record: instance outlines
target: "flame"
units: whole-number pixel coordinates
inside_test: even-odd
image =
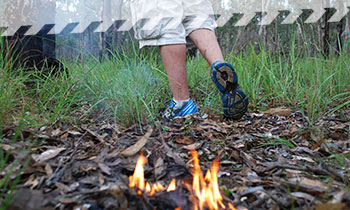
[[[176,179],[173,179],[169,185],[167,189],[167,192],[174,191],[176,190]]]
[[[133,175],[129,177],[129,186],[132,188],[138,187],[138,194],[142,194],[142,192],[145,188],[144,173],[144,171],[143,166],[147,163],[147,159],[144,156],[142,152],[137,162],[135,170]]]
[[[220,192],[218,181],[218,173],[220,164],[218,159],[215,160],[210,168],[204,178],[200,166],[198,156],[195,150],[191,150],[191,154],[193,158],[193,165],[192,169],[193,179],[192,186],[190,187],[192,192],[193,193],[191,197],[193,205],[194,210],[204,210],[202,209],[216,210],[223,209],[236,210],[232,204],[228,202],[227,208],[223,202],[223,198]],[[144,177],[144,173],[143,166],[147,163],[147,159],[141,154],[139,159],[137,162],[135,170],[133,175],[129,177],[129,187],[137,189],[138,194],[147,193],[148,196],[152,196],[156,193],[160,191],[166,191],[168,192],[176,190],[176,179],[173,179],[167,188],[158,182],[151,186],[149,182],[145,182]],[[181,207],[178,207],[174,210],[181,210]]]
[[[166,189],[158,182],[157,183],[153,185],[151,191],[146,191],[149,196],[153,196],[156,192],[163,191]]]
[[[220,192],[218,181],[219,161],[217,158],[212,165],[210,170],[208,170],[204,179],[203,180],[203,175],[201,171],[197,154],[195,150],[192,150],[191,152],[193,159],[193,163],[194,165],[192,169],[193,177],[193,181],[192,185],[195,196],[199,201],[199,206],[196,201],[193,201],[194,207],[195,210],[201,210],[207,208],[211,210],[227,209],[223,202],[223,198]],[[235,210],[234,205],[228,205],[228,209]]]
[[[157,192],[165,190],[164,186],[163,186],[158,182],[151,187],[150,183],[149,182],[145,182],[144,177],[144,171],[143,166],[147,163],[147,159],[144,156],[142,152],[136,164],[135,170],[133,175],[129,177],[129,187],[132,188],[137,188],[137,191],[140,196],[144,190],[145,192],[146,190],[147,195],[152,196]],[[174,183],[168,187],[168,191],[172,191],[176,189],[176,180],[173,180]]]

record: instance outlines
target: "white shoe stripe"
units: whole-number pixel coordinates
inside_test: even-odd
[[[182,109],[182,114],[185,115],[186,115],[186,114],[190,108],[190,106],[186,107],[183,111]]]
[[[185,116],[191,113],[195,110],[196,107],[194,103],[192,102],[194,101],[190,101],[188,105],[187,103],[187,106],[181,111],[181,115],[184,116]]]
[[[192,102],[191,106],[188,107],[185,111],[185,115],[190,114],[194,112],[196,108],[196,107]]]

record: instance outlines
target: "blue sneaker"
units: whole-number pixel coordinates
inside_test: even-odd
[[[212,72],[211,76],[213,81],[217,87],[219,89],[223,105],[224,116],[232,119],[237,120],[241,118],[245,114],[248,109],[249,102],[247,97],[243,91],[238,84],[238,78],[233,66],[228,63],[219,60],[219,61],[214,62],[211,68],[211,72]]]
[[[162,115],[163,117],[169,120],[182,117],[187,117],[198,112],[197,108],[192,99],[185,103],[180,107],[177,107],[175,102],[172,98],[171,101],[169,105]]]

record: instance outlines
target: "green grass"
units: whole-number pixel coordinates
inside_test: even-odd
[[[343,108],[349,104],[350,96],[349,88],[350,86],[350,66],[350,56],[344,54],[339,57],[334,56],[329,59],[325,59],[321,56],[300,58],[294,55],[293,51],[287,56],[272,56],[262,50],[260,54],[256,54],[253,50],[251,52],[238,56],[230,55],[227,60],[234,64],[237,69],[241,85],[249,97],[251,104],[255,107],[265,106],[273,102],[276,106],[281,105],[285,105],[292,106],[305,112],[311,124],[324,113],[327,112],[330,105],[342,102],[337,108]]]
[[[320,116],[331,113],[337,110],[348,106],[350,102],[350,77],[346,77],[349,73],[350,56],[345,54],[339,57],[333,57],[326,59],[322,56],[299,58],[292,52],[285,56],[273,56],[263,50],[258,54],[253,50],[240,55],[228,55],[226,60],[233,64],[238,72],[240,84],[249,97],[252,109],[259,109],[269,105],[278,106],[284,105],[303,111],[311,126]],[[171,98],[171,94],[158,51],[153,49],[144,54],[134,50],[122,56],[117,55],[102,62],[90,61],[86,66],[78,65],[72,65],[72,71],[79,79],[86,100],[93,104],[93,107],[104,111],[106,117],[125,125],[138,122],[143,123],[155,120],[160,110],[165,107],[163,103]],[[221,102],[217,91],[210,78],[210,68],[202,56],[187,60],[188,76],[191,96],[197,103],[203,112],[204,106],[221,114]]]
[[[18,109],[19,102],[23,96],[24,82],[28,79],[23,73],[22,69],[14,69],[15,63],[17,58],[5,52],[15,51],[14,46],[7,44],[0,38],[0,98],[0,127],[5,123],[8,112],[14,111],[14,110]]]
[[[6,53],[0,39],[0,53],[6,56],[0,56],[0,127],[12,124],[17,124],[23,121],[27,127],[36,127],[51,124],[60,120],[65,121],[77,107],[73,108],[80,102],[82,94],[76,87],[80,81],[75,78],[69,76],[64,72],[58,74],[54,74],[55,70],[51,69],[29,69],[15,64],[19,57],[18,53]],[[15,50],[10,48],[8,51]]]
[[[39,126],[45,124],[50,124],[54,122],[61,121],[67,121],[74,120],[71,114],[80,107],[76,107],[81,100],[82,94],[80,90],[76,88],[80,82],[74,78],[70,77],[64,72],[60,74],[53,75],[52,71],[48,73],[44,73],[43,70],[38,70],[30,75],[33,79],[33,86],[28,90],[29,94],[33,100],[32,104],[36,105],[28,111],[33,113],[36,117],[30,119],[35,127],[35,124]]]
[[[152,121],[156,119],[159,109],[164,101],[160,100],[169,97],[169,93],[164,88],[166,85],[166,75],[160,70],[158,56],[155,51],[150,51],[147,58],[145,54],[117,55],[115,54],[110,58],[106,57],[104,62],[97,62],[91,59],[87,65],[75,64],[72,67],[73,77],[80,81],[78,87],[82,92],[82,100],[88,102],[92,105],[90,111],[99,110],[99,115],[107,119],[114,119],[114,121],[127,125],[138,122]]]
[[[19,121],[18,117],[25,113],[27,126],[36,126],[52,124],[58,121],[67,122],[78,122],[85,117],[93,115],[100,119],[111,120],[126,126],[135,123],[150,123],[157,119],[158,113],[165,108],[164,103],[172,97],[158,49],[154,48],[141,51],[132,46],[126,51],[119,54],[115,53],[101,61],[93,57],[85,61],[65,62],[69,72],[69,76],[64,73],[53,76],[42,69],[29,72],[20,68],[13,71],[13,65],[2,61],[1,65],[0,90],[0,114],[1,124]],[[287,106],[302,111],[311,126],[320,116],[329,115],[350,105],[350,76],[350,56],[345,53],[340,56],[335,56],[325,59],[322,55],[313,57],[300,57],[292,50],[289,54],[276,56],[270,54],[262,49],[257,54],[253,48],[249,51],[239,55],[227,55],[226,60],[234,65],[239,77],[239,83],[249,98],[251,104],[250,111],[257,109],[264,109],[270,106]],[[218,92],[210,79],[210,68],[202,56],[187,60],[188,76],[191,96],[196,102],[203,113],[205,108],[221,113],[221,101]],[[80,109],[80,102],[87,102],[91,105],[79,118],[71,114]]]
[[[4,125],[13,123],[17,124],[19,121],[23,120],[27,122],[26,126],[33,127],[50,124],[58,120],[67,118],[73,110],[73,106],[79,102],[81,94],[75,87],[78,82],[63,73],[57,77],[51,77],[50,73],[47,75],[43,74],[43,70],[38,70],[30,72],[24,69],[17,69],[17,71],[1,69],[0,88],[1,93],[0,98],[0,123]],[[24,113],[25,118],[21,119]]]
[[[261,146],[260,144],[257,148],[265,147],[271,145],[271,146],[275,146],[276,147],[280,145],[284,145],[292,149],[296,147],[293,144],[287,140],[283,138],[277,137],[271,136],[273,137],[266,136],[266,138],[262,139]]]

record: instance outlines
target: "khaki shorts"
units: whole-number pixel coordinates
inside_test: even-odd
[[[158,46],[172,44],[181,44],[186,43],[186,37],[193,31],[202,28],[213,30],[215,30],[216,26],[213,9],[210,0],[132,0],[130,1],[132,20],[136,39],[140,40],[140,48],[147,46]]]

